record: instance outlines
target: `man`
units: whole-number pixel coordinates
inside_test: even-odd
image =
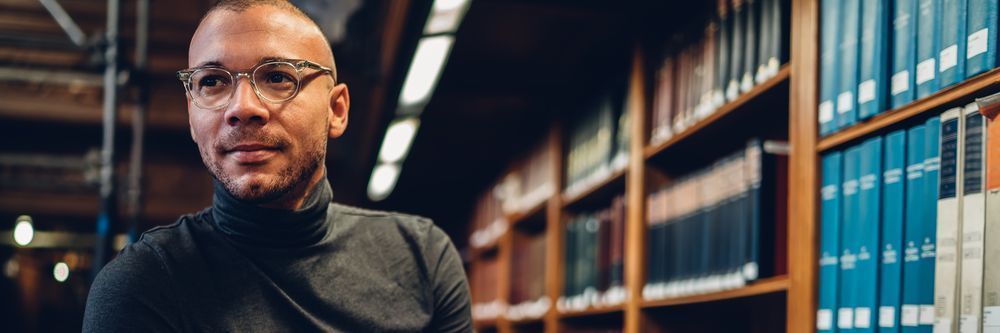
[[[124,250],[100,272],[89,293],[83,329],[89,332],[203,331],[222,332],[267,331],[400,331],[471,332],[470,302],[460,258],[447,236],[427,219],[399,214],[364,210],[331,203],[332,195],[324,164],[328,139],[340,137],[346,128],[350,101],[347,86],[337,82],[332,51],[316,24],[293,5],[279,0],[220,1],[206,14],[191,40],[188,69],[177,72],[186,89],[191,134],[214,180],[215,193],[212,206],[202,212],[184,216],[172,225],[154,228]]]

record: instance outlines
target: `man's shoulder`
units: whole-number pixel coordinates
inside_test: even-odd
[[[337,220],[359,225],[373,227],[393,227],[400,228],[407,231],[419,233],[423,235],[436,227],[431,219],[422,216],[391,211],[385,211],[368,209],[336,203],[331,203],[329,208],[342,218]]]
[[[176,246],[179,242],[190,241],[193,233],[206,228],[210,228],[206,223],[211,215],[211,206],[198,212],[186,214],[181,216],[174,222],[170,224],[156,226],[151,228],[143,233],[136,242],[157,249],[162,249],[166,245]]]

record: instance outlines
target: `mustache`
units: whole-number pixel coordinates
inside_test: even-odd
[[[283,149],[289,145],[289,140],[280,135],[257,129],[249,129],[242,127],[229,132],[222,136],[216,143],[214,147],[217,152],[226,153],[231,151],[238,145],[248,143],[257,143],[278,149]]]

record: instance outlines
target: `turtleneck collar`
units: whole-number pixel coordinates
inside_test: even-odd
[[[315,244],[323,239],[329,227],[326,220],[327,210],[332,199],[332,190],[325,176],[310,192],[300,208],[295,211],[260,207],[233,197],[218,180],[213,180],[214,190],[212,215],[216,228],[237,244],[251,248],[292,248],[303,247]]]

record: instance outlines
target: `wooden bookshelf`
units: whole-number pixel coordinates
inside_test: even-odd
[[[511,228],[515,228],[524,223],[539,219],[544,219],[546,208],[548,204],[548,200],[544,200],[526,210],[521,212],[512,213],[507,215],[507,219],[509,222]]]
[[[623,313],[624,308],[621,304],[616,306],[596,307],[592,307],[585,310],[559,312],[559,317],[564,319],[571,318],[577,318],[590,317],[610,315]]]
[[[1000,67],[981,74],[967,80],[943,89],[931,95],[913,102],[897,109],[885,112],[865,121],[820,139],[817,145],[817,151],[822,152],[841,147],[846,144],[906,121],[911,118],[917,117],[930,111],[943,111],[943,108],[951,106],[962,106],[966,103],[972,102],[974,97],[981,96],[984,91],[1000,87]]]
[[[740,288],[712,293],[657,300],[648,300],[642,302],[642,308],[658,308],[691,304],[714,302],[725,301],[734,299],[750,297],[787,291],[789,286],[789,281],[788,277],[784,275],[761,280]]]
[[[624,188],[627,169],[611,171],[609,175],[591,186],[577,193],[569,195],[563,194],[562,201],[565,207],[571,207],[595,200],[604,199],[609,198]]]

